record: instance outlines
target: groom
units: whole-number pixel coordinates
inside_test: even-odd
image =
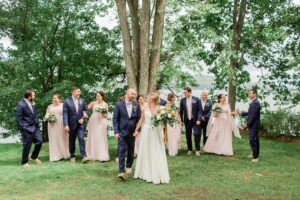
[[[138,122],[141,116],[141,109],[138,103],[134,101],[137,92],[133,89],[128,89],[126,93],[125,100],[120,102],[116,105],[113,117],[113,123],[115,135],[116,140],[118,140],[118,147],[119,169],[119,173],[118,178],[124,181],[125,177],[125,157],[127,157],[126,166],[126,173],[133,173],[131,168],[133,163],[134,157],[135,137],[134,133]]]
[[[257,99],[257,94],[256,90],[252,89],[248,91],[248,97],[250,100],[250,105],[248,111],[249,112],[245,112],[239,113],[243,116],[248,116],[247,123],[244,127],[249,129],[249,136],[250,144],[252,151],[252,158],[251,162],[258,162],[259,152],[260,146],[258,133],[260,126],[260,114],[261,108],[260,103]]]
[[[63,105],[63,123],[65,128],[65,132],[70,134],[69,135],[69,142],[70,160],[72,163],[76,162],[75,157],[75,147],[76,137],[78,137],[80,149],[80,153],[82,158],[82,163],[86,163],[89,160],[86,154],[84,136],[84,118],[87,118],[86,114],[88,110],[86,102],[81,98],[80,97],[81,92],[79,88],[75,87],[72,90],[72,96],[65,100],[65,101]]]

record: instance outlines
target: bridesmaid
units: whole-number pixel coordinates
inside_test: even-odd
[[[62,159],[68,159],[69,157],[69,151],[68,136],[65,132],[64,130],[63,119],[63,104],[61,100],[61,95],[57,94],[56,93],[53,97],[53,102],[52,104],[48,106],[47,110],[46,115],[52,115],[54,114],[56,118],[56,122],[48,122],[48,131],[49,145],[50,161],[58,161]]]
[[[136,137],[135,142],[135,148],[134,153],[136,157],[139,149],[140,144],[141,134],[140,134]],[[143,112],[145,105],[144,97],[142,95],[138,95],[137,98],[137,100],[141,108],[141,112],[142,110]]]
[[[231,156],[233,155],[232,138],[232,134],[233,132],[236,137],[241,138],[239,131],[236,125],[235,126],[234,118],[231,116],[235,114],[235,113],[231,111],[229,104],[226,102],[226,98],[224,94],[219,94],[218,97],[218,102],[214,107],[218,106],[223,110],[219,113],[217,113],[213,111],[209,121],[208,124],[207,134],[208,138],[205,145],[204,150],[205,152],[212,153],[219,155]]]
[[[87,138],[87,144],[86,148],[87,156],[92,160],[98,160],[102,162],[109,161],[109,153],[108,148],[109,150],[108,141],[108,133],[107,128],[108,124],[107,119],[107,114],[102,114],[98,112],[96,112],[96,108],[103,107],[107,109],[108,112],[108,105],[104,100],[105,95],[104,92],[100,91],[96,93],[96,101],[92,102],[88,105],[88,109],[93,111],[87,126],[88,135]]]
[[[178,149],[180,148],[181,142],[181,120],[180,116],[179,111],[176,111],[178,115],[178,123],[174,124],[173,127],[168,124],[167,127],[168,143],[167,145],[169,156],[176,156],[178,153]],[[169,93],[167,98],[168,102],[166,106],[167,107],[171,107],[169,106],[175,105],[176,99],[176,95],[175,97],[174,93]]]

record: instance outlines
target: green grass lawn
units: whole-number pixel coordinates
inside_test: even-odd
[[[44,162],[39,166],[34,165],[29,169],[23,169],[19,163],[21,152],[21,144],[6,144],[0,145],[0,199],[116,199],[213,199],[300,199],[300,144],[290,144],[261,139],[261,153],[260,162],[255,164],[249,162],[247,156],[250,152],[247,136],[244,136],[242,140],[234,139],[234,157],[227,157],[204,154],[200,157],[186,156],[186,145],[182,144],[182,148],[178,157],[168,157],[169,168],[171,179],[170,183],[165,185],[153,185],[140,180],[134,180],[131,174],[124,182],[117,180],[118,168],[114,161],[116,154],[116,142],[110,137],[110,151],[111,161],[106,163],[92,162],[85,164],[78,162],[73,164],[68,161],[48,162],[48,143],[44,144],[39,158]]]

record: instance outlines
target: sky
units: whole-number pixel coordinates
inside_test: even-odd
[[[108,15],[104,16],[105,17],[96,16],[95,19],[96,23],[100,26],[107,27],[105,28],[111,29],[118,25],[118,20],[116,17],[116,15],[115,10],[111,10]],[[252,83],[253,82],[257,82],[261,73],[261,71],[252,66],[246,66],[246,70],[250,73]],[[1,38],[0,39],[0,43],[2,43],[3,47],[6,48],[7,48],[11,46],[11,42],[9,38],[7,37],[3,37]],[[208,75],[208,67],[204,67],[202,74],[204,75]],[[294,0],[294,2],[296,5],[300,5],[300,0]]]

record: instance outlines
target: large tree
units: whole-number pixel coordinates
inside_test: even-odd
[[[157,77],[160,64],[160,58],[162,43],[164,22],[166,2],[165,0],[142,0],[142,5],[139,5],[140,0],[116,0],[119,19],[122,35],[123,47],[125,62],[127,79],[129,87],[137,89],[138,93],[144,95],[150,91],[156,89]]]
[[[276,92],[277,99],[287,100],[287,98],[293,96],[297,99],[297,90],[295,86],[299,84],[297,77],[299,73],[297,69],[297,56],[299,56],[299,31],[297,31],[299,20],[299,6],[294,5],[292,1],[288,0],[276,1],[267,1],[255,0],[251,1],[241,0],[208,0],[206,1],[179,1],[180,4],[178,13],[182,13],[177,21],[173,37],[176,38],[174,45],[193,48],[196,51],[191,52],[194,58],[204,62],[208,66],[209,72],[215,76],[214,91],[224,90],[228,91],[231,108],[234,109],[236,101],[246,100],[247,89],[251,87],[250,83],[250,73],[246,68],[251,67],[262,72],[262,76],[258,77],[259,81],[258,86],[260,91],[260,95],[270,95],[271,92]],[[294,68],[294,74],[291,73],[291,68]]]
[[[94,96],[94,92],[93,88],[110,88],[112,93],[115,88],[118,81],[123,82],[125,75],[125,69],[119,64],[121,60],[121,50],[117,47],[120,45],[119,40],[119,30],[109,30],[100,28],[94,20],[96,15],[106,13],[106,8],[94,1],[59,0],[55,1],[44,1],[10,0],[1,2],[0,9],[1,18],[0,23],[0,33],[11,39],[13,48],[8,49],[5,53],[2,49],[1,65],[0,72],[0,126],[11,132],[15,130],[14,109],[17,103],[21,98],[25,89],[32,88],[36,90],[37,96],[37,103],[41,117],[44,115],[47,105],[51,103],[52,95],[57,92],[66,97],[70,95],[72,86],[82,87],[83,95],[89,102]],[[118,95],[112,95],[116,99]]]

